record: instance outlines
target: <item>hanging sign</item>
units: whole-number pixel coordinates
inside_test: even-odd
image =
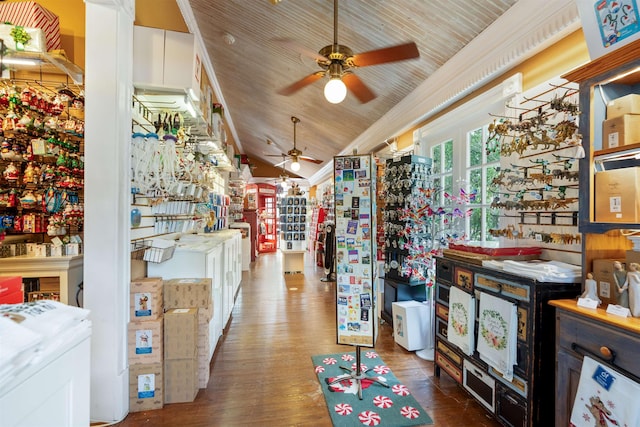
[[[375,229],[375,164],[371,155],[336,156],[334,160],[336,260],[337,343],[343,344],[370,347],[374,346],[377,329],[377,317],[374,309],[375,285]]]

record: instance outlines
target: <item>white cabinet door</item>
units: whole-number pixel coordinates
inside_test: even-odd
[[[134,57],[133,76],[133,82],[135,87],[156,86],[162,86],[164,79],[164,51],[165,37],[164,30],[160,29],[137,26],[134,26],[134,38],[133,53]]]
[[[194,39],[193,34],[170,31],[165,31],[164,52],[164,86],[169,88],[182,89],[194,88]]]

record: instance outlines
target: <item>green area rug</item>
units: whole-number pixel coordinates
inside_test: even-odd
[[[396,427],[424,425],[433,424],[432,420],[426,412],[413,397],[407,387],[401,384],[381,359],[377,352],[368,349],[361,351],[361,371],[366,372],[366,376],[374,378],[389,385],[388,388],[365,378],[361,380],[363,392],[363,399],[359,400],[356,380],[350,379],[350,374],[341,368],[355,369],[356,357],[355,352],[351,352],[312,356],[312,361],[326,401],[334,427],[367,426],[392,426]],[[328,385],[339,377],[344,377],[345,379],[333,385]]]

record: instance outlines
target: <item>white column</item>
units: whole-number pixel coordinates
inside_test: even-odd
[[[90,310],[93,327],[91,355],[91,419],[97,421],[114,421],[123,418],[129,411],[128,397],[127,328],[129,304],[130,258],[129,244],[130,238],[129,210],[130,206],[130,183],[129,179],[131,120],[134,0],[85,0],[86,14],[85,118],[86,122],[85,147],[85,209],[84,306]]]

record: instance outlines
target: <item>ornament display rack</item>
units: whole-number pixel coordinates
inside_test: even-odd
[[[7,241],[24,241],[47,243],[55,236],[66,242],[73,236],[77,243],[81,241],[83,228],[84,178],[84,100],[81,86],[50,82],[13,79],[0,82],[0,115],[2,119],[2,142],[0,166],[2,173],[0,177],[0,211],[2,218],[0,230],[8,236]],[[0,257],[22,254],[21,246],[2,245],[0,249]],[[65,246],[46,247],[42,256],[67,254]]]
[[[132,149],[134,156],[132,183],[132,219],[135,211],[140,217],[139,224],[132,221],[131,230],[132,238],[131,243],[132,259],[159,262],[166,260],[171,248],[164,248],[162,239],[170,239],[177,233],[212,232],[228,228],[230,221],[239,219],[238,208],[242,215],[242,204],[237,203],[244,195],[244,183],[230,178],[238,172],[232,165],[220,139],[213,138],[201,116],[191,117],[183,101],[185,95],[165,94],[157,96],[146,94],[133,96]],[[146,159],[145,152],[151,144],[157,149],[148,155],[160,155],[152,172],[138,166],[135,159]],[[161,251],[159,258],[154,250]],[[151,182],[146,181],[151,176]]]

